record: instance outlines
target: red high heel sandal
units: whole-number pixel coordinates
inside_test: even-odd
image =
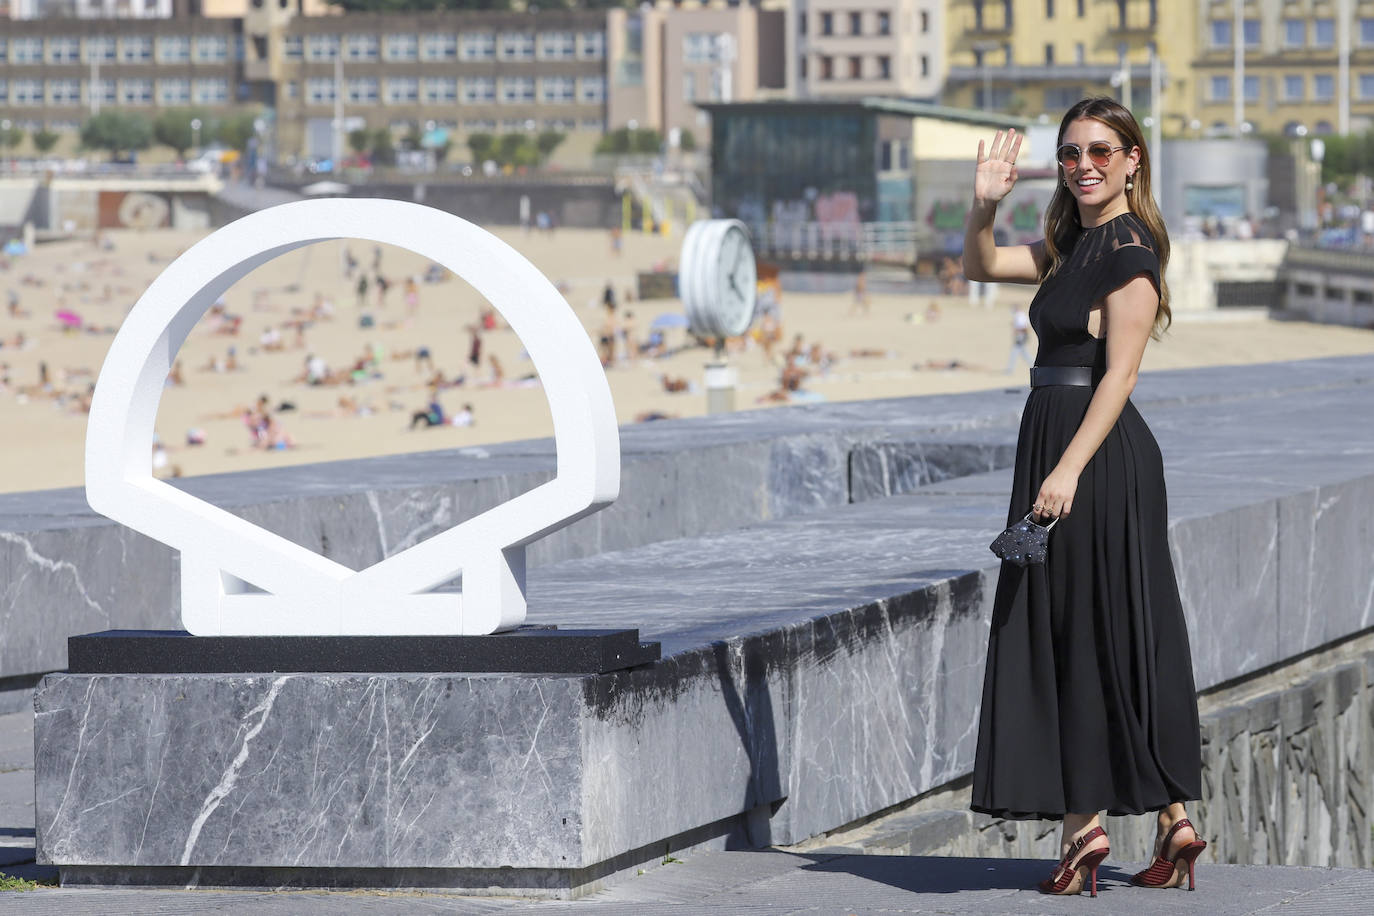
[[[1160,854],[1156,855],[1150,867],[1134,875],[1131,879],[1132,884],[1143,887],[1168,888],[1182,886],[1185,864],[1189,891],[1195,890],[1194,871],[1194,862],[1207,845],[1205,841],[1198,839],[1196,830],[1187,818],[1182,818],[1173,825],[1165,836],[1160,848]],[[1172,858],[1165,858],[1174,835],[1179,829],[1186,826],[1194,831],[1194,840],[1180,848]]]
[[[1097,871],[1100,864],[1110,853],[1110,845],[1084,853],[1077,861],[1073,860],[1088,843],[1100,836],[1106,839],[1106,833],[1100,825],[1073,842],[1049,878],[1037,885],[1042,893],[1058,895],[1073,895],[1080,894],[1086,882],[1085,877],[1091,875],[1091,897],[1097,897]]]

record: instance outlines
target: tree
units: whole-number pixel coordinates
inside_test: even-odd
[[[376,130],[372,135],[370,148],[372,160],[376,165],[388,166],[396,164],[396,148],[389,128],[384,127]]]
[[[210,119],[202,112],[189,109],[167,109],[157,116],[153,123],[153,137],[159,144],[172,148],[179,158],[184,158],[186,151],[196,144],[195,131],[192,126],[192,121],[199,119],[204,125]]]
[[[232,149],[244,151],[248,144],[249,139],[256,135],[256,121],[258,116],[256,111],[239,111],[216,120],[211,125],[210,138]]]
[[[116,158],[120,154],[145,149],[152,144],[152,128],[145,117],[112,109],[106,109],[87,120],[81,127],[80,138],[83,146],[90,149],[107,150]]]
[[[536,139],[536,146],[538,150],[541,162],[547,160],[552,153],[565,139],[565,134],[559,131],[547,130],[539,133]]]
[[[401,141],[404,149],[413,151],[422,149],[423,134],[418,121],[411,121],[404,136]]]
[[[347,139],[350,148],[355,154],[360,156],[367,152],[371,145],[372,135],[368,129],[364,128],[359,128],[348,132]]]
[[[679,134],[679,147],[682,152],[692,152],[696,150],[697,146],[694,135],[690,129],[682,128]]]
[[[44,155],[51,151],[60,139],[61,135],[54,131],[49,130],[45,127],[33,132],[31,138],[34,146],[38,153]]]
[[[495,138],[489,133],[473,133],[467,137],[467,145],[472,156],[473,161],[479,164],[493,158],[493,150],[495,143]]]
[[[0,129],[0,147],[5,148],[7,156],[9,151],[18,146],[24,139],[24,132],[21,128],[10,126],[6,126]]]
[[[602,154],[635,154],[658,153],[662,144],[662,137],[657,131],[650,128],[639,128],[632,130],[626,126],[606,134],[598,141],[596,152]]]

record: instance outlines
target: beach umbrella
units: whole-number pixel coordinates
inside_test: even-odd
[[[55,316],[59,322],[68,327],[80,327],[83,323],[81,316],[73,311],[64,309],[55,312]]]
[[[679,313],[665,313],[655,318],[649,326],[654,329],[683,328],[687,327],[688,321],[686,315]]]

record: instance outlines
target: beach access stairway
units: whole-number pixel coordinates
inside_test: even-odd
[[[629,672],[581,678],[539,678],[519,695],[524,724],[550,720],[549,733],[505,750],[526,799],[466,797],[465,822],[537,825],[557,786],[577,781],[585,804],[575,839],[540,837],[591,880],[663,850],[721,843],[791,845],[866,819],[966,778],[972,768],[990,604],[999,566],[986,546],[1006,522],[1011,463],[1025,386],[1001,391],[776,409],[625,428],[622,497],[612,508],[534,546],[529,577],[529,623],[573,627],[633,627],[662,644],[663,660]],[[1162,445],[1169,491],[1171,547],[1190,631],[1197,688],[1225,685],[1371,629],[1374,617],[1374,357],[1344,357],[1262,365],[1145,373],[1133,397]],[[548,479],[554,463],[550,441],[186,480],[186,489],[348,564],[368,564]],[[174,627],[175,559],[164,549],[91,516],[74,490],[0,497],[0,559],[6,572],[0,658],[14,685],[36,672],[62,668],[65,635],[114,627]],[[1219,792],[1224,773],[1211,773],[1199,819],[1245,831],[1248,816],[1282,820],[1293,795],[1308,792],[1327,818],[1282,824],[1276,856],[1302,848],[1308,829],[1337,835],[1327,864],[1369,864],[1369,784],[1349,777],[1371,769],[1368,735],[1331,741],[1326,758],[1279,768],[1283,785]],[[135,795],[100,808],[104,825],[148,818]],[[1146,859],[1147,834],[1113,833],[1122,855]],[[558,761],[540,741],[581,749],[579,762]],[[326,824],[313,839],[322,849],[341,840]],[[54,839],[80,848],[81,823]],[[445,791],[462,792],[467,773],[454,773]],[[471,677],[468,686],[491,690],[491,678]],[[496,840],[474,827],[473,847]],[[1221,844],[1243,862],[1241,846]]]

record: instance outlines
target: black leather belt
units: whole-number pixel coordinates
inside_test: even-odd
[[[1030,372],[1030,383],[1032,388],[1047,386],[1079,386],[1090,387],[1094,384],[1092,367],[1066,366],[1047,366],[1045,367],[1031,367]]]

